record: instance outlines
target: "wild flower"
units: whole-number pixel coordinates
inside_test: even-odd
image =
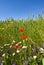
[[[44,49],[42,48],[40,48],[40,51],[43,51]]]
[[[32,57],[35,59],[38,57],[36,55]]]
[[[11,44],[4,44],[4,46],[9,46]]]
[[[27,48],[27,46],[23,46],[22,49]]]
[[[17,51],[15,52],[19,53],[21,51],[17,49]]]
[[[2,56],[3,58],[5,56],[5,52]]]
[[[24,28],[20,28],[20,32],[24,32],[25,31]]]
[[[15,55],[15,51],[12,55],[14,56]]]
[[[20,45],[14,45],[13,48],[18,49],[20,49]]]
[[[44,49],[42,48],[40,48],[40,53],[44,53]]]
[[[29,37],[25,35],[24,35],[20,37],[23,39],[25,39]]]
[[[15,43],[15,40],[11,41],[14,43]]]

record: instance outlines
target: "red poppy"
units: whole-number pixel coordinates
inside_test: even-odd
[[[25,35],[20,37],[23,39],[25,39],[29,37]]]
[[[12,46],[16,49],[20,49],[20,46],[18,45]]]
[[[24,28],[20,28],[20,32],[24,32]]]

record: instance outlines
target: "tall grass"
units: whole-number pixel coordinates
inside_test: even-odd
[[[25,27],[25,31],[26,30],[24,34],[27,34],[25,35],[29,36],[29,39],[30,37],[33,41],[34,42],[37,44],[42,43],[44,43],[44,19],[40,20],[41,19],[37,20],[29,20],[25,21],[23,20],[19,20],[19,22],[15,21],[9,21],[1,22],[0,20],[0,37],[2,37],[2,40],[0,40],[0,43],[3,43],[1,44],[11,42],[12,38],[17,41],[21,40],[20,39],[21,32],[20,34],[19,29],[23,27],[24,29]]]
[[[33,48],[35,48],[35,51],[36,49],[41,48],[41,45],[44,44],[44,19],[41,17],[38,20],[17,20],[16,22],[15,20],[6,20],[6,21],[0,21],[0,54],[2,54],[2,56],[4,56],[3,58],[1,57],[1,59],[0,62],[4,61],[5,64],[4,65],[7,65],[7,64],[12,65],[13,64],[13,62],[17,62],[18,65],[26,65],[26,64],[24,64],[24,59],[26,62],[28,61],[28,64],[27,65],[29,64],[29,65],[38,65],[36,64],[37,62],[35,61],[42,60],[43,56],[39,53],[39,51],[36,51],[36,54],[34,54],[34,52],[33,52]],[[28,48],[22,51],[22,49],[20,50],[21,51],[20,54],[18,50],[17,53],[19,53],[19,54],[17,54],[13,57],[13,56],[11,56],[11,55],[13,52],[16,52],[16,49],[15,50],[13,48],[14,45],[18,43],[21,42],[21,48],[22,46],[26,45],[26,46],[29,46],[27,47]],[[34,55],[37,55],[37,60],[30,59],[30,56],[34,56]],[[24,40],[21,38],[22,35],[25,35],[29,37],[26,40]],[[20,32],[20,28],[24,28],[25,30],[24,33],[22,33]],[[10,46],[8,47],[7,45],[4,44],[10,44]],[[7,52],[5,51],[7,49],[9,50]],[[14,39],[15,43],[13,42]],[[6,54],[5,56],[3,54]],[[6,57],[8,56],[8,59]],[[26,57],[26,60],[25,60],[25,57]],[[13,44],[12,46],[11,44]],[[23,55],[22,53],[24,53]],[[9,48],[9,47],[11,47]],[[23,52],[21,53],[21,52]],[[28,52],[26,53],[26,52]],[[31,45],[31,46],[30,46]],[[18,49],[19,50],[19,49]],[[10,64],[11,63],[11,64]],[[39,64],[40,65],[40,64]]]

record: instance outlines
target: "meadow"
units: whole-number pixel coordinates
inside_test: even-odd
[[[22,20],[24,19],[20,20],[15,20],[11,19],[11,20],[0,21],[0,65],[44,65],[44,18],[40,17],[36,20],[31,19],[29,20]]]

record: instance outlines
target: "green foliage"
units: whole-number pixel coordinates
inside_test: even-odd
[[[18,65],[26,65],[22,63],[24,62],[26,56],[26,59],[28,60],[29,63],[29,65],[37,65],[36,63],[37,63],[38,60],[40,60],[41,62],[43,56],[40,54],[40,52],[38,52],[38,50],[37,50],[35,55],[37,55],[37,59],[33,59],[32,57],[34,56],[33,48],[38,49],[41,46],[41,44],[44,44],[44,19],[39,15],[39,19],[38,20],[26,20],[25,22],[24,20],[17,20],[16,22],[14,19],[11,19],[12,20],[0,21],[0,55],[1,53],[4,53],[6,54],[5,57],[2,58],[1,60],[4,60],[5,61],[5,64],[4,65],[7,65],[7,64],[10,65],[13,64],[14,61],[18,63]],[[13,49],[13,47],[12,48],[10,46],[11,46],[11,44],[14,39],[16,41],[15,44],[18,43],[20,41],[23,43],[21,44],[22,47],[24,45],[28,46],[27,49],[23,49],[24,50],[20,49],[21,52],[19,54],[16,53],[16,55],[15,56],[11,56],[12,55],[12,53],[16,52],[16,50]],[[27,35],[28,36],[28,39],[23,42],[23,40],[21,39],[21,35]],[[22,33],[20,32],[20,28],[24,28],[25,30],[24,33]],[[6,46],[4,46],[4,44],[10,44],[10,46],[8,46],[6,47]],[[5,49],[8,49],[7,52],[5,52]],[[7,58],[7,55],[9,58]],[[4,46],[4,48],[2,48]],[[28,51],[27,53],[26,51]],[[14,46],[14,44],[13,45]],[[32,46],[30,47],[30,46]],[[30,57],[31,56],[31,58]],[[10,47],[10,48],[9,48]],[[3,50],[2,49],[3,49]],[[2,50],[2,51],[1,51]],[[9,64],[10,63],[10,64]]]
[[[10,41],[12,38],[17,41],[21,40],[19,36],[22,34],[19,32],[19,29],[22,27],[26,29],[24,30],[26,30],[24,34],[28,35],[36,44],[39,43],[37,44],[42,43],[44,43],[44,19],[39,16],[39,20],[36,21],[37,20],[33,21],[35,20],[31,21],[33,20],[28,20],[24,22],[24,20],[19,20],[18,22],[13,20],[12,18],[10,21],[8,20],[5,22],[0,22],[0,35],[2,38],[2,40],[0,40],[0,43],[5,43],[3,42],[7,43],[12,41]],[[40,21],[41,18],[43,20]],[[9,21],[9,22],[8,23],[8,21]]]

